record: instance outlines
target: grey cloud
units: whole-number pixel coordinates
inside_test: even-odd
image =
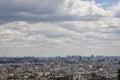
[[[84,6],[83,7],[85,1],[68,1],[69,2],[62,0],[0,0],[0,23],[4,23],[16,21],[20,21],[37,22],[52,22],[69,21],[94,21],[99,20],[107,15],[107,11],[104,11],[104,9],[100,7],[96,4],[89,1],[86,2],[86,6],[90,6],[90,10],[89,7],[85,8],[86,10],[81,12],[81,10],[84,10]],[[100,14],[97,14],[99,13],[93,10],[98,10]],[[78,6],[76,9],[75,6],[78,5]],[[82,7],[79,6],[81,5]],[[90,11],[91,10],[93,11]]]
[[[2,14],[4,15],[0,15],[0,20],[1,18],[0,22],[3,23],[1,22],[6,22],[21,21],[36,22],[56,22],[71,21],[96,21],[101,20],[101,17],[89,16],[78,16],[64,15],[53,14],[51,15],[31,15],[33,14],[27,15],[13,14],[8,15],[10,14],[6,15],[8,14]]]
[[[5,21],[7,22],[12,21],[19,21],[23,20],[28,21],[39,21],[43,20],[43,21],[45,20],[46,21],[48,19],[49,20],[49,15],[56,15],[57,10],[59,6],[59,5],[63,3],[63,1],[59,0],[25,0],[27,1],[21,0],[0,0],[0,21],[1,23]],[[46,18],[47,17],[42,17],[44,15],[47,15],[48,17],[46,20]],[[37,17],[40,16],[41,16],[41,17]]]
[[[50,14],[51,12],[51,14],[55,12],[57,8],[63,1],[59,0],[25,0],[27,1],[21,0],[0,0],[0,7],[1,13],[8,13],[9,14],[13,13],[26,12],[37,14],[41,14],[39,15],[46,14]]]

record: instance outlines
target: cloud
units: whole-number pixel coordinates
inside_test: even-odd
[[[0,0],[0,23],[5,23],[15,21],[20,21],[37,22],[51,22],[68,21],[94,21],[99,20],[103,17],[111,17],[109,16],[115,17],[113,16],[119,17],[119,2],[118,4],[111,7],[112,8],[105,9],[94,1],[90,1],[76,0],[62,0],[64,1],[58,0],[26,0],[27,1],[21,0],[10,0],[12,1],[6,0]]]
[[[26,50],[31,50],[32,47],[35,51],[37,47],[37,49],[38,50],[34,52],[37,54],[39,54],[39,50],[38,49],[41,48],[47,48],[48,52],[44,50],[44,54],[46,52],[47,54],[50,50],[51,53],[55,48],[56,50],[54,51],[61,49],[59,50],[63,50],[58,53],[59,54],[63,52],[67,54],[68,53],[76,52],[76,54],[80,54],[77,52],[82,52],[80,53],[86,52],[92,49],[95,49],[92,51],[96,54],[98,54],[98,52],[99,48],[104,50],[102,52],[104,53],[105,49],[113,48],[113,52],[118,51],[119,51],[120,44],[119,31],[116,31],[120,29],[119,25],[120,25],[119,21],[120,21],[118,18],[113,19],[110,21],[109,22],[109,18],[98,21],[84,22],[80,21],[66,22],[57,22],[53,23],[49,22],[45,22],[29,23],[25,21],[10,22],[10,23],[0,25],[0,47],[3,47],[10,50],[11,48],[14,49],[16,48],[21,50],[24,47],[28,49],[24,49],[21,52],[28,54]],[[107,51],[105,54],[108,54]],[[2,53],[3,51],[2,49],[2,51],[0,50]],[[6,49],[5,53],[7,51]],[[54,52],[53,54],[55,54]],[[41,49],[40,50],[42,51]]]
[[[76,21],[72,22],[63,22],[51,23],[47,22],[29,23],[24,21],[14,22],[9,23],[0,25],[0,46],[2,50],[0,50],[2,52],[4,52],[9,55],[8,53],[13,54],[12,52],[17,52],[13,49],[16,49],[19,54],[18,50],[19,51],[22,53],[25,53],[25,55],[43,55],[42,53],[40,54],[39,51],[42,52],[47,55],[48,53],[53,52],[53,55],[63,55],[60,53],[65,53],[65,55],[76,54],[92,54],[90,53],[101,54],[102,53],[106,55],[110,55],[107,53],[109,52],[111,56],[113,51],[116,55],[118,53],[115,51],[119,51],[120,40],[119,33],[115,31],[118,30],[119,26],[119,22],[120,20],[116,19],[112,20],[114,21],[109,21],[109,19],[102,19],[104,20],[89,22]],[[106,50],[111,50],[109,49],[114,50],[110,52]],[[37,50],[35,51],[33,53],[33,50]],[[17,53],[13,55],[18,55]],[[22,52],[21,50],[22,48]]]
[[[89,53],[89,54],[93,53],[98,54],[99,52],[97,51],[99,51],[104,54],[108,54],[113,52],[118,55],[117,51],[120,51],[120,40],[119,36],[120,32],[120,26],[119,10],[120,12],[119,5],[119,1],[117,4],[107,8],[104,8],[93,0],[63,0],[65,1],[57,0],[10,0],[12,1],[6,0],[0,0],[0,48],[1,46],[0,52],[11,53],[16,53],[19,51],[23,53],[34,55],[33,52],[34,50],[36,54],[39,54],[39,52],[43,52],[43,54],[51,52],[55,55],[62,55],[61,53],[69,54],[73,54],[73,53],[77,54],[81,53],[85,54]],[[17,49],[18,51],[17,52],[13,49]],[[11,50],[14,50],[10,52],[7,52]],[[8,49],[8,51],[6,50],[4,49]],[[110,51],[105,51],[108,50]]]
[[[112,7],[111,6],[111,11],[115,17],[116,17],[120,18],[120,2],[117,3],[117,4]]]
[[[73,22],[63,22],[51,23],[47,22],[47,23],[42,22],[38,23],[29,23],[24,21],[20,22],[15,22],[4,24],[0,26],[1,30],[0,28],[1,41],[9,40],[14,43],[15,42],[28,42],[33,43],[35,42],[39,44],[39,42],[48,43],[52,43],[57,44],[55,43],[61,44],[78,43],[82,44],[80,43],[85,40],[85,41],[94,40],[102,41],[106,40],[107,41],[120,40],[119,36],[119,32],[120,26],[119,28],[120,22],[119,24],[119,19],[114,19],[110,21],[108,20],[110,19],[105,19],[103,20],[98,21],[84,22],[80,21],[82,22],[77,21]]]
[[[100,6],[95,3],[95,1],[88,1],[74,0],[66,0],[63,7],[63,10],[66,10],[66,13],[73,15],[80,16],[105,16],[106,15],[106,11]]]
[[[35,1],[31,0],[25,0],[27,1],[21,0],[10,0],[12,1],[6,0],[0,0],[0,5],[1,9],[0,7],[1,13],[11,13],[12,14],[13,13],[26,12],[30,13],[43,15],[47,14],[51,14],[55,12],[57,8],[62,2],[61,0],[33,0]],[[54,3],[55,1],[55,5]]]

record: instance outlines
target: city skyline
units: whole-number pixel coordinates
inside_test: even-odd
[[[120,1],[118,0],[0,0],[0,56],[40,56],[44,57],[55,56],[77,55],[88,56],[93,55],[114,56],[120,56],[120,36],[119,38],[120,32]]]

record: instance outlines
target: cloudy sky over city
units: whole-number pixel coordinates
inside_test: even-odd
[[[77,55],[105,55],[120,56],[120,24],[120,0],[0,0],[0,56],[56,56]]]

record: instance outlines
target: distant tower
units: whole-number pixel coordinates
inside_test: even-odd
[[[91,58],[94,58],[94,55],[91,55]]]
[[[94,61],[94,55],[91,55],[91,60]]]

